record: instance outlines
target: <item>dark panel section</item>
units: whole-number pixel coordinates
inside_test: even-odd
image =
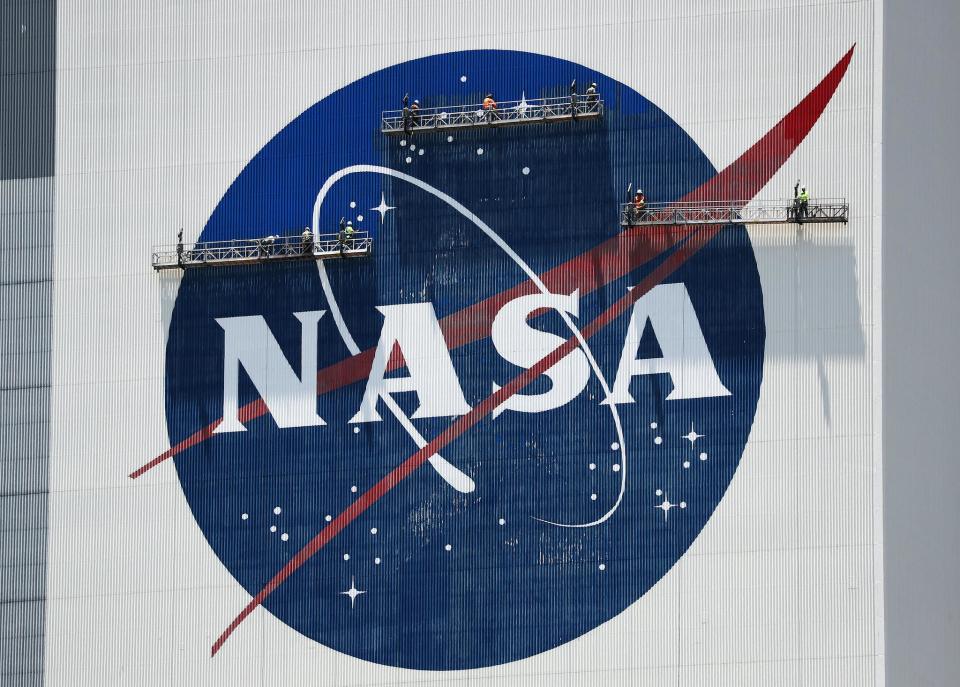
[[[960,596],[956,591],[960,572],[960,501],[957,494],[960,470],[954,438],[960,413],[960,375],[956,360],[960,347],[960,279],[957,268],[960,257],[960,235],[957,231],[956,171],[960,150],[956,121],[960,104],[955,74],[960,55],[956,34],[960,24],[960,5],[954,0],[937,0],[919,5],[908,0],[887,0],[884,6],[883,161],[883,408],[886,685],[956,685],[960,679]]]
[[[0,365],[0,685],[42,685],[47,532],[50,405],[50,345],[52,318],[52,283],[54,214],[53,178],[0,181]]]
[[[27,178],[53,175],[54,170],[56,4],[54,0],[3,0],[0,4],[0,179]]]

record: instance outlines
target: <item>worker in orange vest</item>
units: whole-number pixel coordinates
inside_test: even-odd
[[[492,122],[496,117],[497,104],[492,94],[488,93],[483,101],[483,108],[488,122]]]
[[[636,222],[644,219],[646,212],[646,202],[645,195],[642,190],[638,189],[633,200],[633,216]]]

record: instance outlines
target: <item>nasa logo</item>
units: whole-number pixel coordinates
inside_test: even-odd
[[[575,64],[534,54],[476,50],[418,59],[374,73],[324,98],[287,125],[247,165],[211,214],[202,241],[334,229],[342,215],[375,235],[375,254],[366,259],[266,264],[185,272],[171,319],[166,361],[166,412],[172,447],[176,468],[188,504],[214,552],[253,600],[213,649],[258,605],[307,637],[351,656],[391,666],[437,670],[476,668],[517,660],[569,642],[614,617],[646,593],[686,551],[719,503],[738,465],[754,418],[762,374],[765,330],[761,288],[751,245],[743,226],[731,226],[678,261],[685,244],[670,232],[634,230],[618,236],[617,209],[621,189],[639,179],[650,199],[679,199],[717,176],[705,155],[673,120],[629,87]],[[608,108],[602,120],[419,134],[404,140],[379,134],[380,115],[406,90],[430,104],[477,102],[487,90],[504,97],[561,94],[570,76],[597,82]]]

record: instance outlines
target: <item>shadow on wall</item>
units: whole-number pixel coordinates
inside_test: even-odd
[[[856,261],[853,242],[848,229],[835,225],[809,225],[799,228],[794,225],[754,227],[751,231],[751,239],[764,285],[767,338],[766,357],[771,360],[811,361],[816,365],[823,415],[828,427],[831,423],[831,392],[826,368],[828,362],[843,359],[861,359],[866,354]]]
[[[159,291],[160,299],[161,334],[163,338],[163,350],[166,350],[172,316],[183,274],[180,270],[160,270],[157,274],[160,287]]]

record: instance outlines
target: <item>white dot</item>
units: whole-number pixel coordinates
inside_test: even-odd
[[[620,446],[618,442],[613,442],[611,445],[611,450],[612,450],[616,451],[620,449]]]
[[[286,541],[289,539],[289,535],[288,533],[285,533],[281,534],[281,539],[282,541]]]
[[[606,567],[604,563],[600,563],[598,567],[599,571],[603,571],[607,568]]]
[[[657,496],[661,496],[663,493],[661,489],[657,489],[655,493]]]
[[[405,158],[405,162],[409,164],[410,163],[412,162],[412,158],[408,156],[408,157]]]
[[[345,561],[349,561],[350,559],[350,555],[349,553],[345,553],[343,556],[343,560]]]
[[[656,438],[655,436],[654,442],[657,446],[658,445],[662,444],[663,439],[659,436],[657,436]]]
[[[687,507],[687,505],[685,501],[681,501],[680,504],[679,503],[681,509],[683,509]]]
[[[621,465],[619,464],[615,464],[612,466],[612,470],[615,472],[619,472],[621,468]]]
[[[447,138],[447,142],[450,143],[452,143],[454,139],[452,135],[449,135]]]
[[[652,429],[656,429],[658,426],[657,422],[651,422],[650,424],[650,428]]]
[[[683,464],[683,468],[689,468],[691,464],[689,461],[684,461]]]
[[[400,142],[400,146],[403,147],[407,146],[406,145],[406,140],[401,140]]]
[[[466,83],[467,79],[467,77],[466,75],[462,75],[460,78],[461,83]]]
[[[596,464],[594,463],[590,463],[589,465],[589,469],[591,470],[595,470],[596,468]]]
[[[357,220],[358,222],[362,222],[363,220],[363,215],[361,214],[357,216]]]
[[[592,493],[590,498],[594,501],[597,500],[597,495],[596,493]]]
[[[448,544],[446,544],[444,548],[448,552],[452,550],[452,545]]]
[[[478,154],[476,155],[481,155],[484,153],[484,149],[481,147],[482,148],[478,148],[476,152]]]
[[[330,522],[332,520],[332,516],[328,514],[328,515],[325,516],[325,520],[326,522]]]
[[[708,459],[708,455],[706,452],[702,452],[701,454],[700,452],[699,458],[701,461],[705,461]]]
[[[249,517],[250,516],[246,513],[243,513],[241,516],[242,520],[247,520]]]
[[[353,433],[357,434],[360,432],[360,428],[358,427],[354,427],[353,429]]]
[[[274,514],[277,515],[281,514],[282,511],[281,507],[277,506],[273,509]]]
[[[528,167],[523,167],[522,170],[522,174],[525,175],[529,175],[530,171],[530,168]]]
[[[421,148],[418,152],[418,155],[424,155],[425,151],[425,150]]]
[[[351,491],[352,493],[356,493],[358,490],[357,486],[353,485],[355,486],[351,486]]]
[[[375,527],[374,527],[370,529],[370,533],[374,535],[376,535],[378,531],[379,530]]]
[[[377,566],[378,565],[381,563],[381,559],[378,557],[377,556],[374,560],[374,562]]]
[[[409,145],[409,150],[412,152],[417,150],[417,146],[411,143],[410,147]]]
[[[505,525],[506,522],[504,518],[500,518],[498,521],[498,524],[502,526]]]
[[[355,201],[351,201],[349,205],[350,208],[356,208],[356,203]]]
[[[270,528],[270,532],[274,534],[277,530],[277,526],[273,525]]]

